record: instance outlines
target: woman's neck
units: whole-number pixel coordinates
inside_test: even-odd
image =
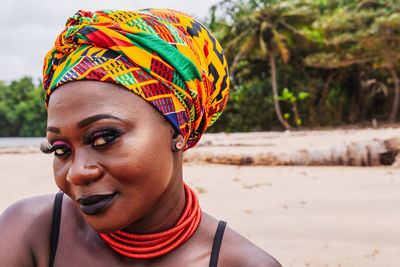
[[[182,172],[178,175],[173,177],[164,192],[152,207],[138,220],[124,229],[123,230],[129,233],[138,234],[143,234],[159,232],[167,230],[173,227],[181,216],[186,202],[185,190],[184,189],[182,177]]]

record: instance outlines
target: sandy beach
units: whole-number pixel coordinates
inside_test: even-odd
[[[184,167],[184,178],[198,193],[202,209],[216,218],[227,221],[229,226],[242,234],[275,257],[285,266],[373,266],[398,267],[400,262],[400,247],[398,243],[400,236],[400,168],[389,167],[331,167],[321,166],[317,167],[289,166],[240,166],[193,163],[187,163]],[[16,200],[26,197],[42,194],[54,194],[57,190],[52,178],[52,156],[36,153],[20,154],[0,154],[0,212]],[[281,139],[285,141],[283,133]]]

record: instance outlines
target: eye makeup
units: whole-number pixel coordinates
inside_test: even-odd
[[[47,142],[41,144],[40,149],[43,153],[48,154],[55,152],[56,157],[57,156],[62,156],[72,151],[74,151],[73,150],[72,146],[67,143],[67,142],[59,140],[56,140],[51,144]]]
[[[114,142],[122,135],[123,131],[115,127],[105,127],[103,128],[97,129],[88,133],[83,135],[83,143],[86,144],[92,144],[93,147],[99,147],[108,145],[113,143]]]
[[[123,134],[123,130],[121,130],[115,127],[102,127],[102,128],[91,131],[83,134],[82,139],[83,144],[87,145],[91,144],[93,148],[99,148],[107,146],[113,143]],[[54,152],[56,156],[60,157],[70,153],[74,150],[72,146],[66,142],[61,140],[56,140],[52,143],[46,142],[42,143],[40,147],[41,151],[46,154],[50,154]]]

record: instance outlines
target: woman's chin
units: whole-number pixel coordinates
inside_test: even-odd
[[[103,214],[93,216],[87,215],[82,212],[80,212],[82,216],[87,223],[92,229],[98,233],[105,234],[111,233],[124,229],[130,225],[138,219],[132,218],[118,218],[118,216],[116,216],[110,213],[101,213]]]

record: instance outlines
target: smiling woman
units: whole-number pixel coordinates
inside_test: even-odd
[[[229,228],[225,229],[226,223],[218,221],[201,210],[195,192],[182,181],[182,151],[195,145],[203,133],[221,114],[228,96],[228,71],[221,47],[204,26],[185,14],[169,10],[146,9],[130,12],[105,10],[93,13],[81,11],[68,20],[66,29],[58,37],[55,46],[45,58],[44,83],[48,113],[46,136],[48,142],[40,146],[43,153],[54,153],[53,169],[55,182],[61,191],[55,196],[44,196],[18,201],[0,216],[0,262],[6,266],[218,266],[280,266],[277,262],[265,252]]]

